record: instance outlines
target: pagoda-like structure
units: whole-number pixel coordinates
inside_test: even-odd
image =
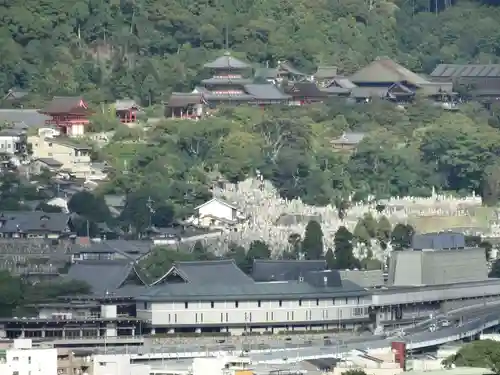
[[[222,102],[227,103],[232,101],[239,102],[249,102],[254,98],[246,92],[245,85],[251,84],[253,80],[244,77],[244,73],[249,71],[251,68],[248,64],[231,56],[228,51],[224,55],[211,62],[204,65],[204,68],[212,70],[212,77],[201,81],[201,86],[197,87],[194,91],[202,93],[208,102],[216,104]]]
[[[51,117],[51,119],[45,121],[45,125],[53,125],[57,127],[62,134],[71,137],[76,137],[84,135],[85,131],[85,127],[89,124],[89,118],[92,113],[89,109],[87,104],[82,97],[54,97],[50,103],[43,109],[38,112],[47,115]]]

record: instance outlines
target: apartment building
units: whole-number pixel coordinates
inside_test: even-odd
[[[93,175],[93,170],[91,166],[91,147],[77,144],[63,138],[45,138],[38,136],[29,136],[28,141],[32,146],[33,154],[32,156],[34,160],[45,160],[50,159],[60,163],[59,171],[65,171],[73,175],[77,178],[89,178]]]
[[[52,375],[57,374],[57,349],[51,348],[36,349],[32,347],[32,341],[29,339],[18,339],[14,341],[13,348],[7,349],[0,360],[0,374],[5,375]]]

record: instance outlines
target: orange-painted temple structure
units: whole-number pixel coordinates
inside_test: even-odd
[[[131,123],[135,123],[137,120],[137,114],[141,109],[139,105],[133,100],[127,99],[117,100],[115,103],[115,108],[116,116],[120,122],[126,124]]]
[[[52,119],[44,121],[46,125],[52,125],[58,128],[62,135],[65,135],[71,137],[76,137],[84,135],[85,131],[85,127],[89,124],[89,117],[92,113],[89,109],[87,104],[82,97],[54,97],[50,103],[43,109],[38,112],[50,116]]]

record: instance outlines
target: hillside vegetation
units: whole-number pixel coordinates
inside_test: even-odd
[[[439,62],[475,62],[490,63],[498,61],[500,38],[500,8],[478,2],[458,1],[452,6],[434,15],[432,3],[424,0],[393,2],[378,0],[320,0],[312,2],[304,0],[175,0],[168,1],[150,0],[71,0],[62,2],[53,0],[11,0],[0,3],[0,92],[15,86],[29,89],[45,98],[52,95],[77,94],[86,93],[90,100],[98,102],[127,97],[138,97],[144,104],[159,103],[173,90],[190,89],[199,78],[201,64],[222,52],[227,27],[229,48],[238,56],[260,64],[267,62],[272,66],[276,61],[286,59],[305,71],[313,72],[317,65],[337,65],[342,72],[350,73],[380,55],[389,56],[417,72],[429,72]]]

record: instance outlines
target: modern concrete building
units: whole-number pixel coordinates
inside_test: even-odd
[[[122,252],[119,259],[103,258],[98,253],[96,259],[76,260],[65,277],[86,282],[92,287],[92,293],[86,296],[60,298],[58,302],[41,305],[38,319],[7,321],[0,325],[0,332],[9,337],[27,336],[46,337],[104,337],[131,336],[144,333],[205,332],[226,332],[232,334],[247,332],[275,332],[291,330],[349,329],[357,327],[377,327],[404,323],[427,318],[432,314],[500,298],[500,279],[488,279],[484,249],[458,249],[457,250],[409,251],[394,252],[390,267],[388,284],[383,284],[382,271],[344,270],[327,271],[324,261],[255,261],[251,276],[244,274],[232,260],[178,262],[162,277],[152,282],[135,257]],[[84,259],[89,254],[82,252]]]
[[[27,339],[21,339],[19,340],[14,340],[14,347],[5,351],[4,356],[0,362],[0,373],[3,375],[51,375],[57,374],[57,349],[36,349],[32,348],[31,340]]]

